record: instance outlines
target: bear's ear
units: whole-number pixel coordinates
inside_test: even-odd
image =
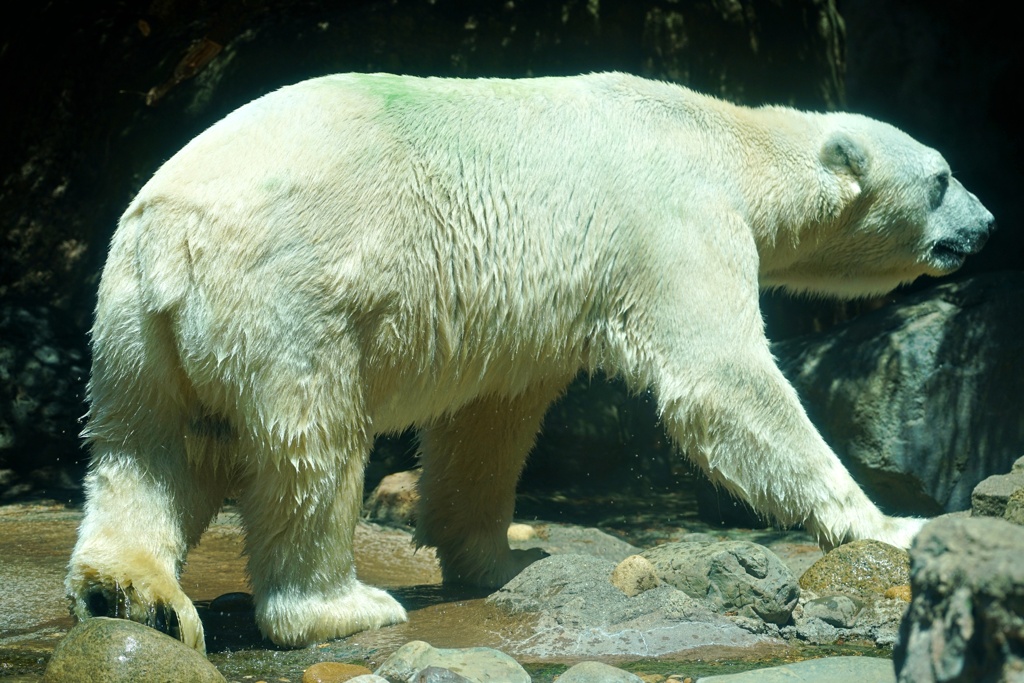
[[[867,171],[869,163],[867,152],[862,144],[844,132],[836,132],[831,135],[822,148],[820,158],[823,164],[836,173],[847,174],[856,179],[861,179]]]

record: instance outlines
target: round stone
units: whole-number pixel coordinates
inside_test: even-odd
[[[43,683],[78,683],[82,681],[102,681],[106,683],[134,683],[140,681],[151,681],[161,683],[225,683],[224,677],[201,653],[186,646],[179,641],[156,630],[130,620],[98,617],[86,620],[76,625],[58,645],[49,662],[43,677]]]

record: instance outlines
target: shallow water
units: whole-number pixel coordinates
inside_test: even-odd
[[[362,581],[388,589],[410,611],[407,623],[300,650],[280,650],[261,638],[255,623],[247,593],[242,534],[237,515],[229,508],[220,515],[190,555],[180,583],[197,604],[206,629],[211,660],[229,680],[301,680],[303,670],[317,661],[349,661],[373,668],[408,640],[424,640],[437,647],[503,646],[524,640],[533,630],[533,617],[510,616],[485,603],[483,592],[459,591],[440,586],[440,574],[432,550],[414,550],[407,532],[360,524],[356,539],[356,569]],[[63,588],[64,573],[82,511],[56,504],[35,503],[0,507],[0,668],[0,679],[37,682],[54,647],[72,625]],[[519,510],[527,523],[540,516],[596,526],[640,547],[676,540],[692,532],[710,533],[721,538],[742,538],[772,546],[798,572],[821,556],[804,534],[771,530],[729,530],[698,523],[692,504],[675,496],[650,496],[643,499],[586,499],[562,496],[545,500],[524,498]],[[638,672],[687,673],[732,671],[826,652],[821,647],[805,653],[779,644],[753,649],[706,648],[655,660],[632,661],[630,657],[603,658]],[[549,680],[571,662],[552,653],[551,657],[519,658],[539,682]]]

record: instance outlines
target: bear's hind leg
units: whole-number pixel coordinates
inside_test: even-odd
[[[66,585],[74,616],[80,620],[95,616],[114,616],[140,622],[180,638],[186,645],[205,652],[204,631],[195,608],[176,580],[188,549],[195,544],[224,499],[224,476],[212,470],[198,475],[187,460],[182,442],[182,434],[167,430],[161,438],[150,424],[126,430],[123,440],[94,439],[92,467],[86,479],[87,504],[71,560]],[[138,444],[138,438],[146,438],[146,444]]]
[[[420,499],[417,516],[416,538],[417,544],[436,547],[445,582],[494,587],[502,586],[531,563],[545,556],[541,550],[510,550],[506,533],[513,517],[516,484],[547,408],[564,388],[565,384],[535,387],[516,397],[485,396],[420,431],[422,472],[419,484]]]
[[[407,615],[403,607],[385,591],[362,584],[356,577],[353,552],[354,531],[361,506],[364,469],[370,446],[365,430],[356,428],[347,431],[347,443],[322,444],[328,437],[305,434],[275,446],[252,446],[258,454],[243,480],[239,502],[245,526],[249,573],[254,593],[257,623],[264,635],[280,646],[299,647],[405,621]]]

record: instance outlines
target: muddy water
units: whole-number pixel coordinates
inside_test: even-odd
[[[180,580],[183,589],[194,600],[208,600],[230,592],[248,591],[243,554],[243,537],[238,516],[231,508],[221,513],[204,535],[200,543],[189,555],[187,564]],[[425,584],[440,584],[441,577],[433,551],[428,549],[414,550],[408,534],[361,523],[357,528],[355,541],[357,573],[362,581],[386,588]]]
[[[198,606],[206,628],[211,660],[230,681],[255,680],[300,681],[305,668],[318,661],[357,661],[373,668],[402,644],[414,639],[425,640],[437,647],[503,646],[524,640],[532,631],[533,618],[508,616],[486,604],[481,593],[461,592],[442,587],[435,557],[430,550],[414,550],[408,533],[361,524],[355,542],[357,571],[362,581],[386,588],[409,609],[410,622],[301,650],[281,651],[262,639],[255,625],[249,600],[237,594],[247,592],[242,533],[237,515],[230,508],[220,515],[190,555],[180,583]],[[38,681],[54,647],[72,625],[63,591],[64,573],[82,512],[59,505],[25,504],[0,508],[0,679],[15,681]],[[685,513],[687,528],[653,524],[653,518],[683,521],[669,502],[647,501],[631,510],[604,503],[596,507],[612,513],[603,527],[641,547],[675,539],[689,531],[708,531]],[[770,647],[754,651],[729,651],[722,648],[696,651],[661,661],[650,660],[625,666],[639,672],[675,673],[740,669],[794,655],[788,648]],[[801,535],[746,530],[738,535],[779,549],[796,570],[821,556]],[[549,681],[559,670],[556,656],[544,660],[524,661],[536,681]],[[581,510],[570,511],[589,523],[598,523]]]
[[[212,602],[221,595],[247,592],[242,532],[237,515],[230,509],[219,515],[190,555],[181,579],[182,588],[199,605],[210,640],[211,659],[224,673],[241,679],[255,671],[300,679],[302,670],[314,661],[326,659],[380,659],[410,640],[426,638],[439,647],[500,646],[508,635],[522,629],[521,623],[485,605],[481,595],[443,588],[434,552],[429,549],[415,550],[407,533],[360,524],[356,536],[357,575],[368,583],[389,589],[410,611],[410,622],[312,650],[280,651],[261,639],[245,598]],[[62,583],[82,512],[59,505],[0,506],[0,650],[0,679],[38,680],[52,649],[72,625]],[[215,607],[227,605],[226,611],[210,608]]]

